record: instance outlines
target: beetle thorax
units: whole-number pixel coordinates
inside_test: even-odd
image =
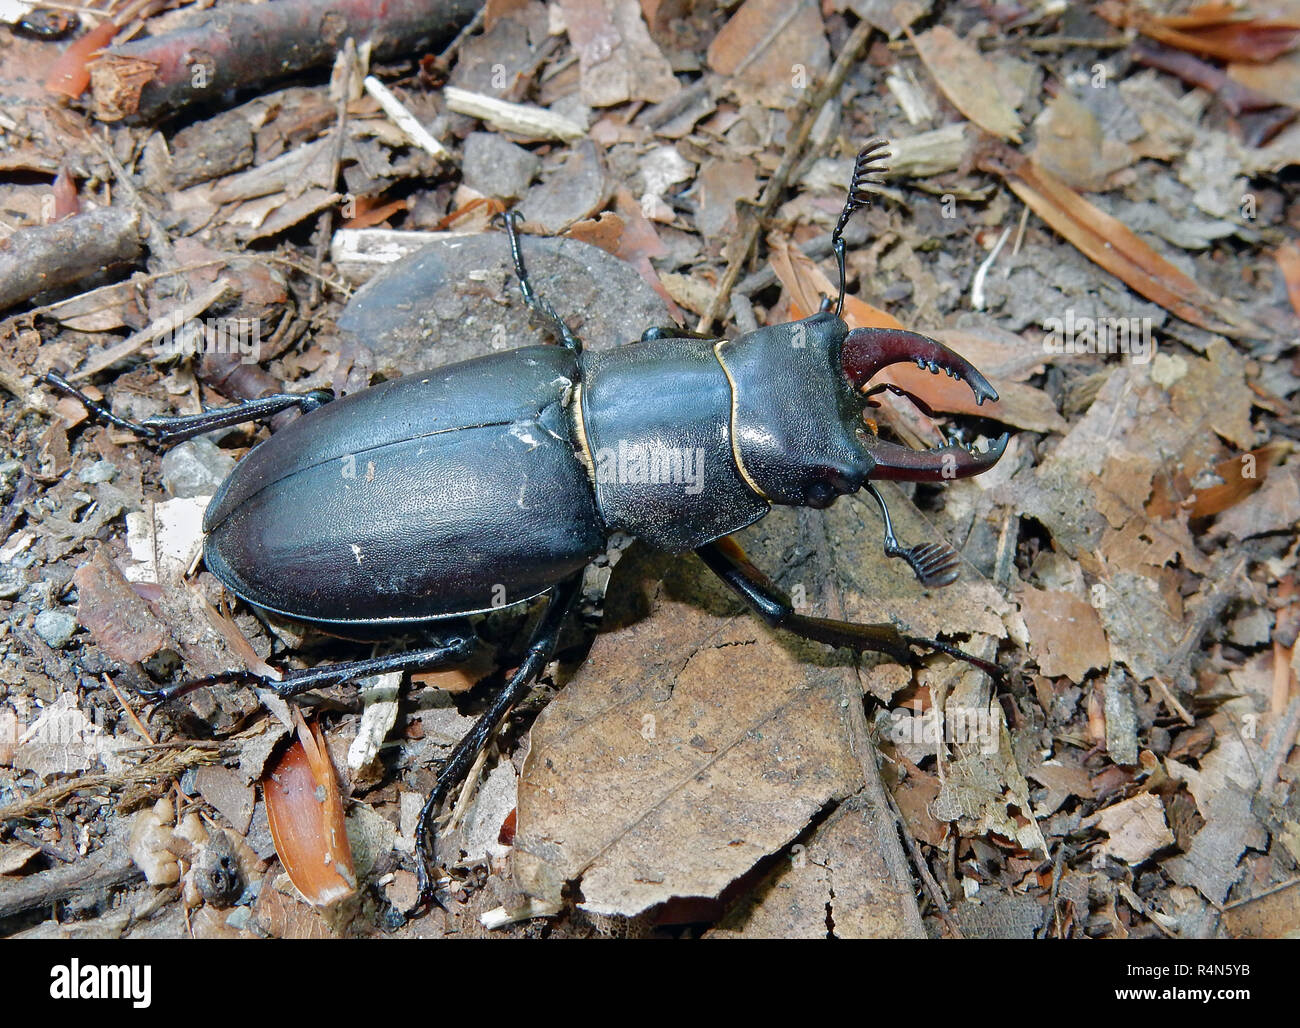
[[[874,464],[859,439],[862,407],[840,369],[840,348],[848,327],[831,313],[821,313],[801,321],[767,327],[718,346],[718,354],[733,388],[733,433],[737,462],[752,487],[772,503],[826,508],[837,496],[859,490]]]

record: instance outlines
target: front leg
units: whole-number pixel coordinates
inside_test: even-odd
[[[724,537],[699,548],[695,551],[708,567],[730,587],[771,627],[784,629],[804,638],[824,643],[830,646],[886,653],[901,663],[909,664],[913,657],[910,647],[915,646],[945,653],[974,665],[999,680],[1004,673],[997,665],[936,640],[903,635],[892,624],[864,624],[808,616],[796,612],[791,601],[769,577],[750,561],[739,544],[729,537]]]

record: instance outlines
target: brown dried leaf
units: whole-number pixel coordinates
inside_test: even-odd
[[[530,189],[517,208],[524,220],[549,235],[557,235],[573,223],[590,216],[604,205],[609,191],[609,183],[599,151],[591,140],[582,140],[573,147],[562,168],[553,173],[543,182]]]
[[[1022,123],[1015,109],[1003,96],[993,67],[972,44],[960,38],[945,26],[937,26],[917,36],[907,29],[907,34],[916,47],[919,56],[945,96],[968,119],[995,136],[1019,143]]]
[[[858,766],[849,751],[837,684],[815,674],[747,617],[729,617],[685,603],[672,594],[688,585],[673,578],[641,598],[656,608],[654,616],[622,631],[603,633],[576,677],[537,719],[519,787],[518,826],[513,859],[516,879],[527,893],[541,900],[559,900],[565,882],[580,877],[585,910],[630,916],[677,896],[715,896],[761,859],[792,841],[822,805],[850,794],[860,782]]]
[[[978,746],[967,746],[959,758],[948,765],[947,777],[933,806],[935,816],[940,819],[957,822],[963,835],[981,836],[994,833],[1012,841],[1019,847],[1047,854],[1047,845],[1037,821],[1027,815],[1032,811],[1029,786],[1018,765],[1000,707],[995,703],[989,707],[998,735]]]
[[[576,676],[537,720],[520,784],[514,869],[521,888],[542,901],[557,899],[566,884],[578,879],[590,910],[631,914],[675,896],[712,896],[800,834],[813,811],[862,787],[861,768],[849,745],[843,690],[862,695],[849,655],[769,631],[689,557],[675,559],[632,550],[616,568],[603,630]],[[1000,634],[1003,601],[989,585],[975,580],[950,587],[941,610],[928,603],[908,570],[878,555],[879,519],[856,500],[820,512],[779,509],[740,536],[758,564],[774,570],[783,587],[806,600],[808,611],[865,622],[897,620],[909,634]],[[918,536],[919,515],[891,488],[889,496],[899,533]],[[795,550],[810,556],[790,565]]]
[[[596,107],[609,107],[631,100],[642,100],[654,103],[662,102],[680,91],[680,85],[673,74],[670,64],[650,37],[637,0],[559,0],[569,38],[578,54],[582,97],[587,104]]]
[[[730,235],[736,227],[736,202],[742,200],[754,200],[760,195],[755,162],[746,156],[735,159],[712,159],[702,166],[696,179],[698,202],[694,225],[704,239],[719,239]]]
[[[773,107],[788,107],[802,92],[813,87],[831,64],[820,8],[814,3],[792,3],[787,0],[746,0],[717,34],[709,45],[707,56],[710,69],[729,78],[730,88],[742,102],[757,102]]]
[[[1300,462],[1293,460],[1269,476],[1263,487],[1219,518],[1212,529],[1215,536],[1226,535],[1240,540],[1272,532],[1293,531],[1300,522]]]
[[[1159,797],[1150,793],[1143,793],[1106,808],[1096,815],[1096,825],[1110,837],[1102,844],[1102,851],[1132,865],[1140,864],[1157,851],[1173,844],[1175,840],[1165,818],[1164,807]]]
[[[1106,136],[1095,113],[1064,89],[1049,104],[1035,123],[1036,142],[1032,157],[1037,165],[1060,177],[1068,186],[1085,191],[1101,190],[1112,173],[1131,164],[1134,159],[1133,151],[1124,142]]]
[[[795,845],[788,861],[782,861],[747,898],[731,910],[706,937],[722,938],[924,938],[924,930],[909,919],[912,903],[909,886],[906,895],[899,893],[879,848],[861,843],[870,832],[870,821],[887,823],[886,819],[875,817],[860,796],[846,802],[802,843]]]
[[[253,789],[240,774],[220,765],[206,765],[196,771],[195,786],[206,801],[223,816],[234,830],[241,835],[246,835],[250,826],[255,802],[255,794]]]
[[[78,589],[78,622],[89,631],[103,651],[111,658],[125,664],[145,661],[171,642],[171,636],[165,624],[158,618],[125,578],[101,547],[88,562],[77,569],[73,579]]]
[[[1029,633],[1029,649],[1044,675],[1051,677],[1064,676],[1077,684],[1081,683],[1089,670],[1105,667],[1109,661],[1109,647],[1096,611],[1089,604],[1066,592],[1040,590],[1027,586],[1017,599]]]

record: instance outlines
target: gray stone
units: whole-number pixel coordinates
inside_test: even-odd
[[[27,586],[27,579],[20,569],[11,565],[0,565],[0,600],[11,600],[17,597]]]
[[[235,466],[236,460],[209,439],[200,437],[179,444],[167,452],[162,459],[161,468],[163,483],[168,492],[174,497],[194,497],[214,494]]]
[[[95,484],[111,481],[117,476],[118,468],[108,460],[99,460],[81,469],[78,473],[78,480],[85,484]]]
[[[34,628],[38,635],[52,648],[59,649],[68,643],[77,626],[76,618],[71,615],[57,610],[44,610],[34,618]]]
[[[464,142],[462,167],[464,184],[482,194],[505,200],[513,200],[523,195],[540,169],[541,161],[536,155],[496,134],[483,132],[470,133]]]

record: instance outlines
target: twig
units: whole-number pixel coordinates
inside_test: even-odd
[[[1174,711],[1184,723],[1190,727],[1195,725],[1195,717],[1185,709],[1175,696],[1167,683],[1159,675],[1153,675],[1153,679],[1170,709]]]
[[[571,141],[586,135],[585,129],[570,119],[536,106],[508,102],[448,85],[442,92],[448,109],[454,112],[477,118],[497,129],[531,139],[556,139],[562,141]]]
[[[460,30],[452,41],[439,55],[439,60],[445,66],[449,66],[451,62],[470,35],[482,28],[489,5],[485,3],[475,14],[473,18]]]
[[[345,42],[340,58],[341,70],[337,83],[339,93],[336,108],[336,125],[332,142],[329,187],[332,191],[338,184],[347,125],[348,105],[351,92],[352,75],[355,63],[355,42],[350,36]],[[322,266],[332,233],[335,206],[331,204],[319,215],[313,265],[319,270]],[[315,276],[312,281],[309,297],[309,306],[314,308],[319,302],[321,294],[321,279]]]
[[[835,62],[827,78],[804,108],[798,129],[787,147],[781,164],[766,185],[757,208],[746,221],[725,271],[709,308],[696,327],[697,332],[708,333],[722,312],[727,309],[731,292],[750,253],[756,242],[763,223],[775,209],[793,171],[802,158],[802,153],[821,109],[839,90],[874,30],[865,20],[858,23]]]
[[[155,745],[156,741],[146,727],[140,720],[131,706],[108,674],[103,675],[104,680],[119,702],[131,721],[136,730],[148,744]]]
[[[1250,904],[1287,889],[1300,885],[1300,877],[1296,877],[1275,885],[1257,894],[1224,905],[1221,910],[1226,911]]]
[[[0,896],[0,919],[43,907],[47,907],[80,894],[97,892],[143,878],[143,872],[136,866],[122,842],[114,839],[83,860],[28,876],[6,886]]]
[[[49,225],[19,228],[6,238],[4,250],[0,250],[0,309],[7,308],[49,289],[75,282],[108,266],[137,259],[142,252],[139,212],[125,207],[109,207],[90,210]]]
[[[172,30],[111,48],[107,56],[136,58],[155,64],[159,69],[143,89],[134,118],[147,120],[195,103],[216,102],[227,90],[248,87],[331,62],[341,41],[349,37],[371,43],[373,60],[384,60],[428,52],[455,33],[481,7],[481,0],[297,0],[293,3],[223,4],[215,11],[197,11],[180,19]],[[105,84],[93,88],[111,90],[115,85],[107,75]],[[202,68],[205,78],[196,86],[195,70]]]
[[[948,905],[941,886],[934,877],[917,842],[909,830],[892,794],[885,790],[897,829],[920,876],[924,887],[945,925],[956,939],[963,938],[963,934]]]
[[[121,342],[100,353],[68,378],[74,382],[86,380],[116,363],[133,355],[154,341],[203,313],[223,296],[233,286],[229,279],[221,278],[198,297],[191,300],[176,310],[172,316],[158,319]]]
[[[364,87],[368,94],[378,102],[383,110],[412,142],[437,159],[442,160],[449,160],[451,156],[448,150],[435,138],[424,127],[419,121],[392,92],[373,76],[368,76],[363,80]]]
[[[463,783],[456,803],[444,829],[444,834],[449,833],[459,826],[477,789],[478,779],[486,762],[488,747],[484,746],[479,752]]]
[[[984,310],[986,306],[986,298],[984,292],[984,284],[988,273],[997,259],[1011,232],[1011,226],[1004,229],[990,253],[979,265],[973,277],[971,291],[971,306],[973,310],[980,311]]]
[[[0,822],[29,817],[39,812],[52,809],[69,796],[86,789],[111,788],[143,782],[174,775],[192,766],[214,762],[219,754],[213,751],[190,746],[184,753],[166,755],[158,759],[120,773],[90,775],[44,788],[17,802],[0,808]]]
[[[1300,695],[1290,701],[1270,738],[1266,754],[1268,762],[1262,772],[1259,793],[1266,798],[1272,791],[1279,778],[1281,767],[1297,740],[1297,734],[1300,729]]]
[[[113,172],[119,191],[125,194],[128,201],[139,213],[141,224],[145,230],[146,240],[151,253],[168,268],[177,265],[170,237],[143,200],[133,181],[113,150],[106,126],[103,135],[92,132],[87,133],[88,138],[93,142]],[[183,296],[187,287],[183,282],[181,288]]]

